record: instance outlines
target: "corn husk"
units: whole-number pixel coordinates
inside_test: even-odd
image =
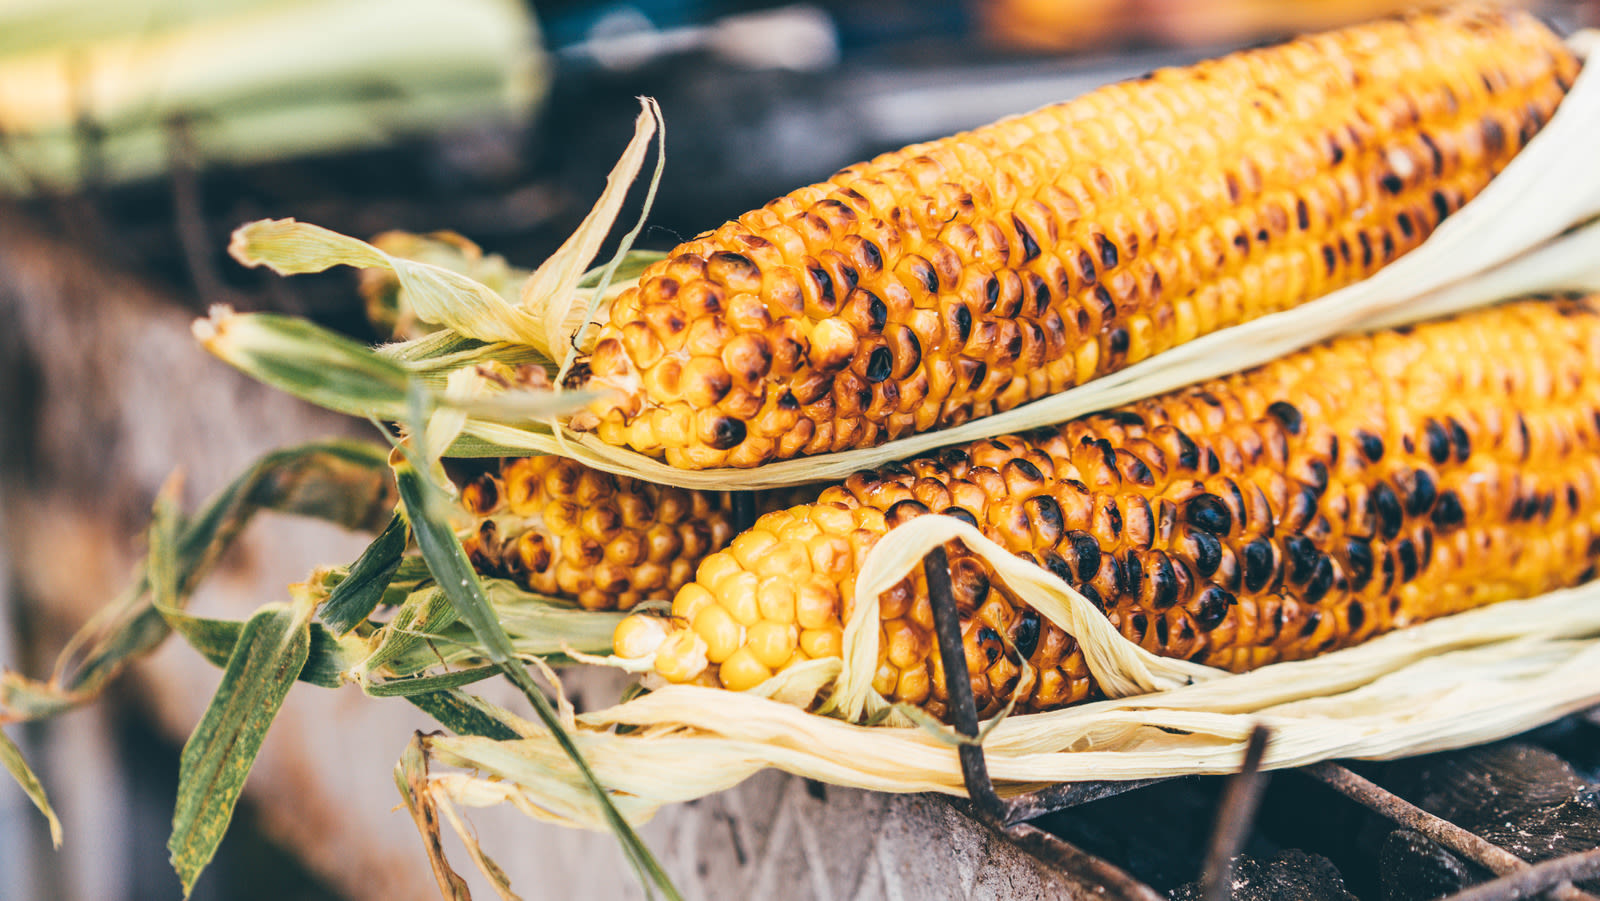
[[[684,470],[553,422],[487,422],[467,416],[449,453],[456,456],[564,455],[601,470],[682,487],[715,490],[747,490],[842,479],[851,473],[938,448],[1059,422],[1258,365],[1337,334],[1414,321],[1525,294],[1567,289],[1600,290],[1600,257],[1594,224],[1563,234],[1600,214],[1600,168],[1593,161],[1593,148],[1600,145],[1600,73],[1585,68],[1550,122],[1481,194],[1449,219],[1420,247],[1368,279],[1296,308],[1211,334],[1074,389],[949,429],[906,437],[879,446],[776,462],[749,469]],[[567,349],[586,334],[573,312],[588,304],[591,322],[606,309],[606,300],[628,283],[586,292],[571,278],[560,281],[547,274],[559,268],[571,276],[573,258],[564,255],[546,264],[525,286],[521,304],[502,316],[440,318],[461,333],[483,341],[525,340],[537,346],[555,364],[570,358]],[[296,244],[266,235],[252,241],[248,261],[297,272],[291,261],[315,252],[306,243],[319,237],[342,244],[340,263],[364,265],[343,236],[315,236],[307,228],[296,234]],[[469,295],[430,297],[429,304],[475,309],[487,287]],[[641,130],[618,168],[638,169],[638,148],[647,138]],[[609,223],[612,212],[587,219],[581,236]],[[1572,40],[1581,52],[1595,41],[1587,31]],[[543,311],[543,325],[526,325]]]
[[[113,183],[159,175],[173,165],[176,129],[199,162],[251,163],[305,154],[341,152],[481,120],[522,123],[548,90],[549,74],[536,22],[523,4],[508,0],[460,0],[446,5],[422,0],[234,0],[69,0],[64,4],[6,0],[0,3],[0,194],[76,190],[86,182]]]
[[[1600,583],[1473,610],[1384,635],[1352,648],[1237,675],[1195,664],[1159,658],[1126,640],[1068,584],[988,543],[971,527],[948,517],[927,515],[894,529],[875,546],[864,566],[841,661],[821,661],[785,672],[749,693],[674,684],[622,704],[577,717],[576,743],[626,815],[644,820],[663,804],[683,802],[725,789],[768,767],[836,784],[881,791],[965,794],[954,735],[941,728],[863,724],[806,710],[818,688],[835,693],[829,705],[840,713],[869,712],[870,673],[877,630],[875,592],[916,568],[928,547],[957,538],[995,567],[1008,588],[1075,636],[1111,699],[1051,712],[1009,716],[991,725],[983,744],[990,774],[1005,795],[1050,782],[1137,779],[1232,772],[1256,723],[1273,730],[1263,766],[1280,769],[1332,758],[1384,759],[1477,744],[1516,734],[1600,701]],[[601,825],[561,753],[537,726],[525,724],[514,741],[438,736],[424,742],[434,763],[458,770],[433,775],[438,793],[467,806],[508,802],[535,818],[590,828]]]

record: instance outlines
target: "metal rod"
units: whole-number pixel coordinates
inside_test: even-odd
[[[1465,829],[1425,811],[1336,763],[1325,762],[1302,767],[1301,771],[1387,818],[1424,835],[1444,847],[1483,866],[1498,876],[1504,876],[1532,869],[1527,862]],[[1594,896],[1570,886],[1558,887],[1552,894],[1560,901],[1595,901]]]
[[[924,559],[924,569],[953,725],[961,735],[974,739],[978,733],[978,716],[960,630],[960,620],[950,581],[948,556],[942,545],[932,549]],[[989,776],[981,747],[975,743],[960,745],[958,754],[968,795],[981,815],[997,824],[1006,822],[1007,805],[998,795]]]
[[[1257,724],[1250,733],[1240,771],[1231,777],[1225,787],[1204,868],[1201,874],[1201,895],[1207,901],[1227,901],[1233,860],[1242,850],[1252,827],[1267,777],[1260,769],[1271,731],[1264,725]]]
[[[1447,898],[1442,901],[1506,901],[1531,897],[1566,883],[1566,888],[1571,889],[1570,881],[1600,877],[1600,848],[1565,856],[1526,867],[1497,879],[1474,886]],[[1584,893],[1579,893],[1583,897],[1590,897]]]

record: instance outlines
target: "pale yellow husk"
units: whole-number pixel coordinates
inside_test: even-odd
[[[663,804],[686,801],[731,787],[767,766],[836,784],[882,791],[965,793],[952,737],[914,726],[866,725],[806,711],[819,684],[845,696],[840,713],[884,704],[859,681],[878,631],[872,602],[863,597],[911,572],[931,544],[956,536],[995,567],[1009,588],[1079,640],[1098,680],[1117,698],[1044,713],[1011,716],[996,724],[983,743],[990,773],[1005,793],[1058,781],[1121,780],[1234,771],[1255,723],[1273,729],[1264,766],[1289,767],[1332,758],[1388,758],[1476,744],[1512,735],[1600,701],[1600,583],[1486,607],[1390,633],[1359,646],[1307,660],[1276,664],[1240,675],[1154,656],[1123,638],[1066,583],[994,546],[958,520],[930,515],[896,528],[879,542],[867,559],[846,639],[846,658],[787,671],[750,693],[675,684],[626,703],[577,717],[577,743],[627,815],[644,820]],[[436,775],[435,790],[465,805],[510,802],[532,817],[591,828],[604,828],[569,761],[548,734],[528,723],[522,740],[504,743],[469,737],[431,737],[428,750],[434,762],[463,771]]]
[[[851,473],[941,447],[1052,424],[1266,362],[1337,334],[1405,323],[1480,306],[1511,296],[1557,290],[1600,290],[1600,226],[1592,224],[1562,238],[1563,233],[1600,215],[1600,167],[1594,164],[1594,148],[1600,145],[1600,73],[1585,68],[1550,122],[1478,197],[1444,222],[1423,245],[1370,278],[1302,306],[1208,335],[1066,392],[952,428],[907,437],[879,446],[776,462],[750,469],[685,470],[554,423],[511,424],[468,418],[451,453],[461,455],[560,454],[605,471],[675,486],[712,490],[749,490],[842,479]],[[428,301],[442,321],[482,341],[521,340],[533,344],[559,363],[584,322],[572,314],[592,300],[570,277],[583,253],[568,254],[566,246],[527,283],[515,308],[502,299],[482,307],[489,289],[480,287],[454,295],[454,285]],[[592,254],[590,238],[614,217],[618,172],[637,172],[648,135],[642,124],[597,209],[568,244]],[[293,249],[269,239],[252,242],[252,260],[281,268],[278,258],[307,252],[304,241],[319,237],[303,229]],[[337,262],[368,266],[341,235],[325,239],[344,255]],[[1571,40],[1581,54],[1594,42],[1593,33],[1584,31]],[[590,322],[605,314],[604,299],[592,309]],[[454,302],[472,313],[449,313]],[[626,286],[619,281],[606,296]]]

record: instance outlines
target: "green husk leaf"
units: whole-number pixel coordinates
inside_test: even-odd
[[[543,347],[544,334],[538,319],[481,283],[443,267],[391,255],[366,242],[307,223],[286,219],[254,221],[236,229],[228,252],[245,267],[266,266],[281,275],[316,273],[340,265],[393,271],[415,316],[424,321],[446,326],[460,334],[488,342],[502,341]]]
[[[4,733],[0,731],[0,762],[40,812],[47,819],[53,845],[57,848],[61,846],[63,838],[61,824],[48,799],[43,787],[24,759],[18,746]]]
[[[275,604],[264,607],[245,624],[218,689],[199,725],[184,747],[180,762],[180,778],[169,851],[187,897],[220,843],[267,730],[299,673],[304,669],[310,650],[310,621],[315,605],[304,597],[293,606]]]
[[[392,421],[404,419],[409,370],[390,356],[304,320],[271,313],[239,314],[224,306],[216,306],[209,317],[193,323],[194,335],[210,352],[251,377],[314,404],[349,415]],[[595,398],[595,392],[518,389],[483,396],[455,397],[447,388],[448,375],[488,362],[512,364],[518,360],[540,360],[513,345],[497,344],[468,349],[445,365],[435,358],[425,367],[432,375],[424,380],[431,390],[430,402],[447,411],[465,413],[487,423],[521,423],[552,418],[580,408]]]
[[[161,608],[162,613],[172,628],[193,648],[218,667],[227,667],[246,626],[245,622],[198,617],[179,610]],[[310,625],[310,650],[306,663],[297,676],[300,681],[326,688],[340,688],[344,681],[342,675],[359,658],[360,646],[358,642],[347,643],[317,622]]]
[[[413,704],[427,713],[446,728],[459,735],[475,735],[499,741],[507,741],[519,738],[520,734],[496,716],[474,697],[454,689],[443,689],[404,696]]]
[[[375,444],[334,440],[307,444],[268,453],[209,501],[201,513],[185,523],[167,545],[171,556],[165,561],[171,610],[181,609],[191,593],[258,511],[264,509],[321,519],[349,529],[376,531],[391,515],[393,499],[386,456]],[[156,647],[172,631],[165,618],[151,603],[151,563],[147,560],[135,569],[129,588],[87,623],[60,654],[53,675],[46,681],[31,680],[12,672],[0,673],[0,719],[32,720],[56,715],[94,699],[128,663]]]
[[[410,515],[417,541],[438,585],[450,599],[461,619],[470,626],[487,659],[500,668],[528,699],[546,727],[583,776],[647,891],[654,885],[670,898],[680,898],[667,875],[614,805],[607,790],[598,782],[546,697],[518,657],[512,641],[501,626],[469,560],[447,524],[440,489],[426,478],[427,465],[408,457],[403,446],[390,456],[402,500]],[[411,395],[414,422],[422,420],[422,395],[414,389]]]
[[[413,666],[398,666],[400,660],[414,656],[430,638],[440,636],[443,630],[459,617],[450,599],[435,584],[410,593],[391,621],[376,634],[374,648],[355,668],[360,673],[365,674],[387,669],[399,675],[407,675],[437,663],[445,662],[437,652],[424,650],[423,661]]]
[[[490,678],[499,673],[499,669],[491,663],[452,672],[430,675],[420,675],[382,681],[363,683],[365,692],[374,697],[398,697],[415,698],[423,695],[461,687]]]
[[[320,609],[320,619],[335,635],[344,635],[361,623],[376,609],[399,568],[407,542],[409,528],[402,513],[397,512],[385,529],[352,565],[342,581],[338,583]]]

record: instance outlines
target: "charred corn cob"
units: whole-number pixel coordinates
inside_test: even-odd
[[[655,667],[665,678],[744,689],[801,660],[839,654],[857,572],[867,552],[895,523],[934,511],[967,520],[1002,546],[1058,575],[1099,606],[1125,637],[1154,652],[1237,670],[1316,655],[1416,622],[1507,599],[1531,596],[1592,578],[1600,553],[1600,300],[1596,298],[1524,301],[1408,329],[1339,339],[1250,371],[1044,430],[985,441],[853,477],[812,504],[767,514],[723,551],[708,556],[672,603],[675,632],[655,649]],[[1074,639],[1013,598],[981,559],[952,542],[950,567],[970,675],[980,706],[991,713],[1013,698],[1021,710],[1046,710],[1095,696],[1096,688]],[[873,686],[883,696],[944,714],[945,692],[921,570],[881,597],[881,655]],[[619,640],[641,629],[636,615],[619,626]]]
[[[1576,60],[1558,39],[1528,14],[1458,10],[1392,20],[1305,38],[1103,88],[1081,98],[960,135],[891,153],[789,194],[680,246],[618,298],[571,382],[612,390],[572,424],[680,467],[751,466],[780,458],[863,447],[980,417],[1077,385],[1206,333],[1296,305],[1358,280],[1420,244],[1443,219],[1475,195],[1548,120],[1578,71]]]
[[[482,474],[462,486],[461,504],[478,521],[463,537],[463,546],[479,574],[510,579],[529,591],[571,599],[592,610],[629,609],[642,600],[668,598],[692,578],[696,567],[708,554],[726,547],[735,526],[728,494],[666,487],[605,473],[561,457],[541,456],[506,461],[498,470]],[[803,495],[793,490],[757,493],[755,511],[761,514],[799,501]]]

